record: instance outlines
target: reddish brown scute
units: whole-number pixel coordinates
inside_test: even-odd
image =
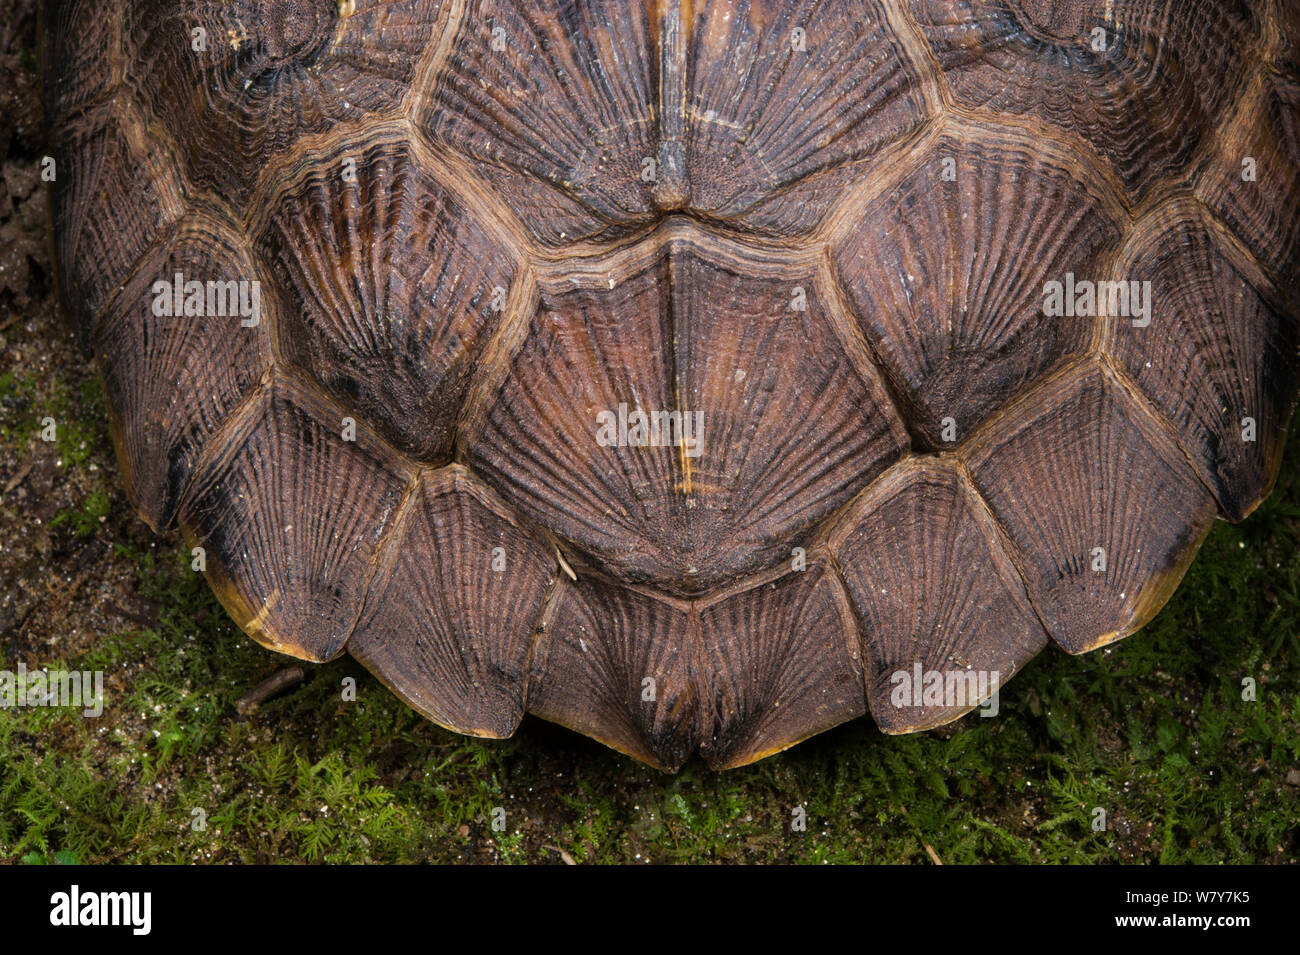
[[[69,311],[99,360],[129,496],[159,531],[178,520],[232,617],[267,647],[315,661],[349,651],[426,717],[460,732],[505,737],[531,712],[670,770],[697,752],[714,767],[743,765],[868,711],[888,733],[934,727],[969,711],[1049,642],[1085,652],[1140,628],[1170,596],[1216,514],[1238,521],[1263,500],[1275,478],[1300,375],[1300,23],[1291,0],[585,0],[49,0],[45,67],[54,143],[56,236]],[[1049,282],[1151,283],[1128,308],[1049,314]],[[637,442],[640,413],[667,429],[656,444]],[[899,679],[938,674],[941,694]]]

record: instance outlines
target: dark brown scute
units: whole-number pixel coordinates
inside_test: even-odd
[[[275,378],[234,419],[222,441],[211,445],[180,508],[179,520],[191,544],[205,548],[208,576],[214,590],[240,627],[268,647],[306,660],[326,661],[341,652],[362,609],[362,603],[381,541],[396,515],[412,476],[361,422],[356,425],[356,441],[343,439],[343,411],[321,398],[316,390],[292,378]]]
[[[820,519],[828,515],[897,457],[902,448],[897,420],[865,359],[839,337],[813,274],[746,275],[683,244],[669,243],[660,254],[630,274],[545,291],[531,329],[488,416],[486,429],[469,443],[469,463],[515,507],[574,542],[598,564],[621,579],[681,595],[696,594],[772,566]],[[677,447],[603,446],[597,442],[600,414],[618,415],[621,404],[631,413],[676,413],[704,425],[696,457]]]
[[[436,140],[474,160],[474,168],[500,193],[537,241],[556,246],[606,233],[615,235],[652,218],[652,185],[641,178],[644,158],[654,158],[656,69],[650,13],[639,0],[590,0],[579,5],[562,0],[533,0],[524,4],[494,0],[472,0],[426,112],[416,120]]]
[[[670,771],[678,770],[699,743],[699,698],[694,674],[700,636],[697,616],[678,607],[627,588],[584,576],[577,583],[564,585],[550,625],[539,641],[531,664],[527,711],[580,732],[651,765]]]
[[[846,186],[858,179],[858,166],[886,146],[911,136],[925,119],[918,77],[886,20],[885,5],[874,0],[804,0],[737,4],[719,0],[684,5],[692,14],[687,56],[686,143],[689,197],[684,206],[701,216],[742,229],[788,239],[810,233],[826,217]]]
[[[416,73],[421,55],[437,32],[442,4],[434,0],[388,0],[379,4],[325,0],[235,0],[225,3],[179,3],[174,0],[134,0],[122,4],[126,11],[127,87],[142,107],[174,140],[190,181],[223,197],[240,210],[270,157],[287,150],[305,136],[327,132],[341,124],[377,115],[397,115]],[[204,50],[195,50],[195,30],[202,30]]]
[[[42,83],[47,92],[46,105],[51,128],[57,128],[74,112],[97,102],[120,82],[123,66],[120,25],[122,6],[116,3],[105,4],[100,0],[45,0],[43,12],[45,32],[42,54]]]
[[[972,453],[970,463],[978,490],[1014,545],[1013,557],[1025,579],[1028,594],[1053,639],[1072,654],[1087,651],[1127,635],[1146,623],[1173,591],[1216,515],[1214,502],[1172,440],[1132,399],[1121,385],[1099,370],[1083,370],[1051,381],[1037,399],[1013,409]]]
[[[346,143],[316,158],[276,202],[256,246],[268,268],[276,274],[286,297],[285,318],[280,324],[279,347],[286,360],[306,369],[340,402],[371,423],[400,450],[426,463],[444,463],[449,456],[454,421],[487,335],[498,320],[516,268],[511,255],[489,236],[474,214],[423,169],[405,142],[373,138],[365,144]]]
[[[864,714],[866,707],[856,625],[831,570],[815,561],[804,570],[789,572],[776,579],[708,605],[701,610],[701,647],[702,727],[700,753],[712,768],[723,769],[744,765],[784,749],[804,739]]]
[[[464,471],[456,467],[425,476],[386,552],[391,566],[381,567],[370,587],[362,617],[347,645],[349,651],[422,714],[451,730],[479,736],[506,737],[513,733],[523,715],[533,630],[557,569],[554,557],[517,526],[502,503]]]
[[[982,702],[1015,673],[1047,643],[1046,634],[993,527],[955,470],[944,464],[913,461],[890,472],[850,509],[831,543],[859,621],[868,700],[873,718],[885,733],[903,733],[943,725]],[[926,681],[930,673],[940,674],[947,697],[926,696]]]
[[[1226,137],[1218,160],[1209,166],[1199,179],[1197,194],[1211,212],[1224,222],[1268,270],[1294,311],[1300,309],[1300,161],[1300,78],[1281,76],[1266,70],[1259,76],[1237,118],[1232,135]],[[1245,159],[1253,160],[1253,179],[1243,179]]]
[[[1109,22],[1100,3],[1088,5],[1089,13],[1081,18],[1075,5],[1053,4],[1064,14],[1057,18],[1029,15],[1007,0],[971,0],[965,4],[942,0],[915,0],[909,5],[944,74],[944,79],[962,106],[989,110],[1011,121],[1029,115],[1053,128],[1061,126],[1086,147],[1104,156],[1134,199],[1186,169],[1204,139],[1222,122],[1249,64],[1252,47],[1257,47],[1260,27],[1248,0],[1117,0]],[[1093,30],[1104,30],[1105,50],[1094,49]]]
[[[156,235],[175,221],[178,205],[165,153],[150,152],[132,141],[133,119],[102,105],[64,121],[55,133],[54,150],[56,177],[52,188],[57,257],[64,286],[63,299],[83,340],[89,340],[94,326],[118,286],[128,278]],[[122,182],[129,173],[130,183]]]
[[[271,362],[267,331],[273,324],[274,298],[269,286],[260,300],[260,314],[245,319],[238,311],[239,293],[230,299],[228,282],[245,283],[259,280],[240,240],[221,224],[205,219],[188,220],[167,245],[152,249],[128,282],[116,294],[104,318],[95,327],[93,341],[110,410],[113,434],[132,505],[156,531],[170,526],[182,494],[209,439],[255,385]],[[156,301],[171,313],[177,311],[172,293],[152,290],[161,281],[174,288],[177,273],[186,281],[203,281],[202,306],[219,305],[222,315],[154,314]],[[207,296],[206,281],[221,282],[221,301]],[[182,286],[183,298],[193,298]]]
[[[559,597],[535,645],[526,703],[529,712],[575,729],[661,769],[675,771],[696,751],[715,770],[740,767],[867,712],[856,628],[846,598],[823,558],[807,557],[806,569],[777,571],[748,588],[729,591],[709,601],[663,601],[623,586],[581,575],[576,585],[561,578]]]
[[[990,414],[1066,358],[1091,346],[1095,323],[1084,318],[1043,321],[1043,285],[1075,270],[1080,278],[1095,276],[1120,232],[1078,176],[1043,150],[1033,151],[1023,145],[968,143],[943,137],[931,157],[898,186],[870,203],[834,251],[835,264],[855,317],[906,406],[909,420],[925,448],[951,447],[943,437],[945,417],[953,419],[959,439],[969,435]],[[945,161],[953,178],[944,179]]]

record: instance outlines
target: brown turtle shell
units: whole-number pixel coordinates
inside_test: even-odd
[[[158,531],[178,521],[235,621],[263,645],[311,661],[350,652],[423,715],[457,732],[506,737],[529,711],[669,770],[697,751],[714,767],[740,766],[868,711],[886,732],[903,733],[953,721],[992,691],[898,694],[901,675],[1009,678],[1051,640],[1076,654],[1139,629],[1170,596],[1216,515],[1239,521],[1269,493],[1300,377],[1300,14],[1289,0],[482,0],[50,0],[44,64],[58,173],[52,195],[66,303],[100,364],[132,505]]]

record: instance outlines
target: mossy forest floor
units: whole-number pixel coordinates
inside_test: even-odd
[[[1076,659],[1049,648],[1003,689],[998,719],[970,716],[940,731],[892,739],[861,719],[749,768],[716,775],[695,761],[674,777],[658,774],[581,737],[530,718],[509,742],[476,741],[451,734],[420,719],[349,658],[310,669],[307,682],[242,719],[233,704],[247,690],[288,662],[251,643],[231,624],[172,533],[157,539],[128,510],[108,435],[104,404],[94,371],[63,326],[54,301],[37,167],[43,147],[31,50],[34,3],[12,0],[15,13],[0,24],[0,368],[0,669],[51,667],[105,671],[106,710],[97,720],[55,707],[0,711],[0,860],[15,862],[703,862],[1294,862],[1300,855],[1300,431],[1295,426],[1277,492],[1243,525],[1218,524],[1173,601],[1144,631],[1108,649]],[[40,440],[40,420],[49,415],[59,424],[55,443]],[[357,680],[358,702],[341,702],[344,677]],[[1257,701],[1242,701],[1242,680],[1256,680]],[[791,829],[797,806],[807,812],[806,832]],[[1097,806],[1106,810],[1106,830],[1092,829]]]

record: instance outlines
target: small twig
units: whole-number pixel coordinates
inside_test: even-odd
[[[10,480],[6,485],[1,493],[5,497],[14,490],[23,482],[33,469],[35,464],[35,460],[29,460],[26,465],[19,470]]]
[[[104,604],[105,609],[122,618],[138,623],[147,628],[155,628],[159,622],[156,612],[153,616],[148,616],[128,610],[109,600]]]
[[[236,702],[235,707],[240,716],[246,716],[256,711],[261,704],[297,685],[305,679],[305,670],[295,665],[281,669],[271,676],[257,684]]]
[[[548,849],[557,853],[565,865],[576,866],[577,864],[573,857],[568,852],[561,848],[550,845],[544,845],[543,848]]]
[[[934,864],[941,866],[944,864],[934,849],[929,843],[925,841],[919,829],[911,820],[905,807],[900,804],[899,807],[903,815],[908,818],[909,825],[916,831],[917,835],[920,840],[923,847]]]

